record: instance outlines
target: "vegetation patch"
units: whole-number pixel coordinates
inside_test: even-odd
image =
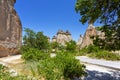
[[[99,47],[93,45],[89,45],[89,46],[84,48],[79,51],[79,54],[76,55],[83,55],[88,56],[94,58],[102,59],[109,60],[120,60],[120,55],[112,53],[109,51],[104,50],[99,48]]]
[[[22,76],[18,75],[14,76],[10,74],[15,74],[10,72],[9,73],[9,69],[1,64],[0,65],[0,79],[3,80],[29,80],[26,76]]]
[[[57,54],[56,57],[52,58],[49,58],[44,60],[40,60],[38,65],[37,68],[36,72],[34,72],[34,68],[32,71],[33,75],[36,75],[36,74],[37,73],[37,75],[42,75],[43,76],[40,76],[45,78],[45,80],[70,80],[76,78],[76,77],[79,78],[85,75],[86,74],[85,71],[85,66],[82,64],[80,64],[79,60],[77,60],[72,56],[69,54],[59,53],[61,54]]]

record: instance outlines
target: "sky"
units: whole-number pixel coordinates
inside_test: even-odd
[[[22,25],[23,29],[25,28],[29,28],[35,31],[35,32],[42,31],[44,34],[45,35],[50,37],[51,39],[55,34],[56,36],[56,34],[58,30],[62,30],[64,31],[69,30],[71,32],[73,40],[78,41],[80,34],[84,35],[85,32],[87,27],[88,27],[88,25],[87,23],[83,25],[80,21],[79,23],[80,16],[79,13],[76,13],[75,8],[75,4],[77,0],[16,0],[15,8],[20,18]],[[97,24],[96,24],[97,26],[99,25]],[[24,31],[23,34],[24,36]]]

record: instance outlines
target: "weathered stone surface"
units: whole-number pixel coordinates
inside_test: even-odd
[[[22,46],[21,45],[22,39],[22,28],[21,23],[19,17],[16,12],[14,8],[14,3],[15,5],[16,0],[0,0],[0,57],[1,57],[13,54],[17,54],[18,52],[18,47]]]
[[[91,44],[93,44],[93,40],[91,38],[92,36],[96,36],[97,34],[97,32],[95,28],[92,23],[90,23],[87,29],[83,38],[83,40],[80,46],[80,48],[83,48]]]
[[[65,32],[61,30],[58,31],[56,36],[53,36],[52,41],[53,43],[55,41],[61,44],[61,45],[65,45],[65,43],[71,41],[72,39],[71,34],[68,30]]]
[[[80,37],[78,40],[77,44],[78,46],[81,45],[81,44],[83,40],[83,36],[81,34]]]

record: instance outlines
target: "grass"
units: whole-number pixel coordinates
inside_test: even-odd
[[[78,56],[88,56],[88,57],[100,59],[111,60],[113,61],[120,60],[120,55],[112,53],[112,52],[101,49],[99,47],[91,45],[89,45],[89,46],[82,49],[77,53],[75,54]]]
[[[113,61],[120,60],[120,55],[116,54],[106,51],[103,50],[102,52],[102,50],[96,53],[89,54],[89,57],[100,59],[111,60]]]

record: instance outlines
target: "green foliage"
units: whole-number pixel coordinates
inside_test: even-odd
[[[36,35],[36,47],[41,50],[45,49],[49,49],[49,44],[47,36],[43,36],[45,35],[41,32],[38,32]]]
[[[56,42],[51,42],[50,47],[51,45],[52,52],[54,52],[54,53],[58,51],[59,47],[60,44]]]
[[[120,35],[119,32],[116,32],[119,31],[120,28],[115,28],[115,27],[108,27],[108,26],[101,27],[100,31],[104,32],[105,33],[104,39],[101,38],[99,38],[99,36],[96,36],[95,39],[93,40],[94,45],[99,46],[99,48],[101,48],[101,49],[109,50],[109,51],[112,51],[112,50],[120,50],[120,36],[119,36]],[[119,34],[119,35],[118,35]]]
[[[82,49],[81,49],[79,54],[76,55],[86,55],[93,58],[103,59],[110,60],[120,60],[120,55],[112,53],[108,51],[101,49],[97,46],[91,45],[89,45],[89,46]]]
[[[105,38],[104,40],[99,38],[98,35],[95,41],[94,39],[94,43],[96,46],[100,46],[100,48],[107,50],[120,50],[120,23],[119,25],[120,21],[120,7],[119,9],[120,1],[118,0],[111,0],[113,1],[107,0],[77,0],[75,10],[76,8],[76,12],[80,13],[81,17],[80,22],[84,23],[83,24],[87,22],[92,23],[93,23],[98,20],[98,21],[104,25],[104,27],[102,27],[96,28],[99,30],[105,33]]]
[[[50,57],[49,53],[46,53],[37,49],[33,48],[29,48],[25,47],[26,48],[22,48],[24,49],[22,53],[22,58],[26,60],[32,60],[35,61],[33,60],[37,61],[49,58]]]
[[[81,53],[78,53],[82,55],[83,54],[84,55],[90,53],[96,53],[100,51],[102,49],[99,49],[99,47],[92,45],[90,45],[84,48],[79,51]]]
[[[85,22],[90,21],[94,22],[99,19],[100,24],[101,22],[105,24],[113,26],[114,24],[114,26],[118,26],[120,22],[120,14],[119,16],[120,12],[119,5],[120,4],[119,0],[111,0],[113,1],[105,0],[77,0],[75,10],[76,8],[76,11],[80,13],[81,17],[80,21],[83,23],[87,23]]]
[[[88,55],[91,57],[100,59],[113,60],[120,60],[120,55],[116,54],[106,51],[102,50],[104,51],[99,51],[99,52]]]
[[[10,70],[8,68],[0,64],[0,80],[30,80],[26,78],[28,77],[24,76],[18,76],[20,75],[15,76],[11,76],[11,73],[7,70]]]
[[[36,43],[35,42],[36,40],[35,39],[36,33],[32,30],[28,28],[27,28],[24,30],[26,34],[23,36],[23,43],[28,46],[31,47],[35,47]]]
[[[55,42],[52,42],[51,44],[51,48],[54,49],[58,48],[59,47],[59,43]]]
[[[37,67],[37,71],[36,73],[47,80],[69,80],[75,78],[75,77],[80,78],[80,77],[85,75],[86,74],[85,71],[85,66],[82,64],[80,64],[80,61],[75,59],[75,57],[72,57],[74,56],[67,53],[66,54],[64,53],[60,53],[55,56],[57,57],[52,58],[44,59],[46,60],[41,60],[39,61],[39,65]]]
[[[55,62],[56,60],[58,62],[58,66],[62,68],[64,77],[66,78],[64,79],[74,79],[75,77],[80,78],[80,77],[85,75],[85,71],[83,70],[85,70],[85,66],[82,64],[80,64],[80,61],[75,59],[76,58],[72,55],[68,53],[62,53],[58,54],[55,58]]]
[[[24,45],[32,48],[36,48],[40,50],[49,50],[50,46],[50,44],[49,44],[47,36],[45,36],[42,32],[38,32],[36,33],[32,30],[28,28],[27,28],[24,30],[26,34],[24,35],[23,40]]]
[[[71,40],[71,41],[66,43],[66,50],[69,52],[75,52],[77,47],[76,42]]]

